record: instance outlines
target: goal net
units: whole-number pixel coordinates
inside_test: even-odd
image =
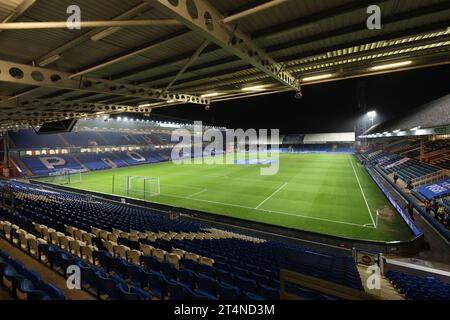
[[[58,170],[49,174],[50,180],[52,182],[58,184],[70,184],[77,183],[82,181],[82,170],[70,169],[65,168],[67,169],[64,169]]]
[[[133,196],[141,197],[145,199],[149,197],[155,196],[160,194],[160,180],[159,178],[140,176],[125,176],[122,185],[126,194]]]

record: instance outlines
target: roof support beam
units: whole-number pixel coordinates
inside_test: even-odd
[[[184,66],[181,68],[173,79],[165,88],[162,92],[161,94],[163,94],[167,92],[173,85],[194,62],[198,59],[201,54],[209,44],[209,41],[205,40],[201,45],[195,52]]]
[[[341,28],[318,34],[309,36],[304,38],[275,45],[266,48],[267,52],[271,53],[276,51],[304,45],[310,43],[351,33],[358,32],[366,28],[366,22],[349,25]],[[450,9],[450,2],[443,2],[441,3],[435,4],[396,14],[384,17],[383,18],[383,26],[384,26],[402,21],[419,17],[429,14],[438,12]],[[379,36],[382,36],[381,31]]]
[[[434,23],[411,29],[396,31],[391,33],[378,35],[349,42],[342,44],[312,50],[293,55],[283,57],[278,60],[286,63],[295,60],[303,59],[323,54],[334,51],[341,50],[357,46],[368,44],[387,39],[398,39],[424,33],[436,31],[445,28],[450,25],[450,21],[444,21],[442,22]],[[172,74],[168,73],[166,74],[160,74],[150,78],[143,79],[147,81],[136,81],[140,84],[151,82],[159,79],[163,79]],[[247,67],[240,67],[232,70],[226,70],[216,74],[220,76],[251,69]],[[183,83],[188,83],[191,81],[199,80],[199,76],[187,79],[183,79]],[[200,71],[209,67],[205,65],[195,71]],[[210,65],[218,66],[217,64],[211,61]],[[228,64],[228,61],[223,62]],[[207,75],[212,77],[214,75]],[[319,63],[321,60],[317,60]]]
[[[436,65],[450,63],[449,58],[445,56],[449,49],[449,45],[410,53],[402,53],[398,55],[391,56],[389,62],[399,62],[409,59],[415,62],[411,65],[403,68],[389,69],[379,72],[368,70],[375,63],[386,63],[386,57],[350,62],[333,67],[315,69],[314,66],[319,66],[323,64],[321,61],[305,65],[312,68],[312,72],[307,74],[303,72],[303,76],[314,75],[328,73],[335,73],[334,77],[319,81],[304,82],[303,85],[311,84],[321,82],[333,81],[351,77],[366,76],[419,68]],[[244,85],[256,81],[267,81],[267,76],[256,71],[247,76],[238,78],[232,76],[234,74],[226,74],[224,79],[220,81],[183,87],[183,90],[193,90],[201,92],[214,88],[226,86],[233,86]],[[296,65],[288,68],[292,73],[299,69],[302,65]],[[430,60],[437,60],[430,62],[420,57],[426,56]],[[346,60],[345,56],[340,59]],[[434,56],[437,58],[430,58]],[[238,72],[241,70],[235,70]]]
[[[284,35],[304,29],[315,24],[319,21],[333,16],[346,14],[360,9],[364,9],[375,2],[372,0],[355,0],[355,1],[331,8],[306,16],[297,18],[287,22],[278,25],[274,25],[251,33],[252,39],[266,39]],[[378,5],[389,0],[381,0],[376,2]]]
[[[3,24],[9,22],[11,22],[15,20],[19,17],[27,10],[37,1],[35,0],[23,0],[23,2],[9,15],[2,21],[0,22]]]
[[[144,26],[167,25],[179,25],[179,21],[172,19],[154,19],[150,20],[121,20],[117,21],[113,20],[101,21],[80,21],[80,28],[91,28],[114,27],[140,27]],[[4,23],[0,23],[0,30],[18,30],[41,29],[67,29],[67,21],[56,21],[54,22],[22,22]]]
[[[8,97],[1,97],[4,98],[0,102],[3,111],[5,107],[12,106],[14,107],[14,112],[19,113],[25,112],[30,113],[35,112],[61,112],[68,113],[72,112],[91,113],[103,114],[128,112],[145,113],[150,113],[151,109],[147,107],[135,107],[115,104],[95,103],[86,103],[74,101],[67,101],[55,99],[39,99],[29,98],[8,100]]]
[[[36,65],[40,65],[44,61],[52,57],[57,56],[61,56],[64,52],[81,44],[91,39],[107,29],[94,29],[85,33],[78,37],[71,40],[63,45],[59,47],[55,48],[44,55],[35,60]],[[123,13],[112,19],[113,21],[118,20],[126,19],[130,19],[145,11],[147,9],[149,9],[149,5],[144,2]],[[115,28],[115,32],[121,29],[119,28]],[[109,33],[110,36],[113,33]]]
[[[210,103],[209,99],[202,98],[197,96],[175,93],[161,94],[161,90],[153,89],[145,87],[121,83],[100,79],[93,78],[75,77],[72,74],[58,71],[0,60],[0,81],[15,83],[34,86],[73,90],[78,91],[89,92],[142,98],[152,100],[173,101],[185,103],[190,103],[206,105]]]
[[[255,6],[251,8],[232,14],[226,17],[221,21],[224,23],[230,23],[244,18],[257,13],[263,11],[281,4],[286,2],[289,0],[270,0],[266,2]]]
[[[178,20],[184,25],[188,27],[198,34],[215,43],[230,53],[236,56],[257,68],[279,82],[296,90],[300,91],[300,84],[298,80],[288,72],[284,72],[284,67],[271,58],[266,52],[253,43],[251,39],[236,27],[233,28],[225,25],[221,22],[224,18],[220,12],[204,0],[200,0],[195,2],[184,0],[145,0],[155,8],[160,10],[170,17]]]
[[[126,113],[136,113],[151,114],[152,108],[148,107],[136,107],[123,105],[113,104],[84,103],[80,102],[55,100],[37,99],[12,99],[4,96],[0,98],[0,108],[2,111],[0,114],[0,123],[1,127],[14,127],[18,125],[37,125],[45,122],[69,119],[96,118],[107,114]]]
[[[159,46],[166,44],[171,41],[175,40],[186,35],[189,31],[184,30],[165,36],[164,36],[151,42],[146,44],[138,49],[134,49],[128,53],[122,54],[93,66],[87,68],[72,75],[72,78],[90,73],[106,67],[126,60],[132,57],[136,56],[145,52],[151,49],[157,48]]]

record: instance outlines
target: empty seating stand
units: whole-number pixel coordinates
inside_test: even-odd
[[[387,277],[393,284],[399,292],[405,295],[407,299],[418,300],[450,300],[450,283],[447,283],[433,277],[414,276],[399,272],[393,271],[388,271],[386,275]]]
[[[0,181],[0,187],[7,185],[14,191],[18,206],[15,212],[0,210],[0,217],[29,231],[34,230],[33,223],[55,230],[44,236],[53,245],[57,245],[66,257],[77,255],[88,263],[102,267],[102,277],[93,282],[106,281],[113,273],[119,279],[132,281],[136,290],[143,289],[151,293],[153,298],[172,299],[184,298],[195,299],[225,299],[225,297],[235,297],[241,299],[274,299],[279,297],[279,273],[281,268],[285,268],[338,283],[350,287],[363,290],[357,269],[352,258],[335,254],[331,254],[299,246],[290,245],[275,241],[267,241],[220,230],[214,231],[207,225],[185,220],[172,220],[161,214],[148,209],[129,206],[98,199],[94,200],[82,195],[56,191],[12,181]],[[92,233],[105,239],[110,243],[106,256],[96,257],[97,247],[87,244],[85,234]],[[111,285],[115,288],[114,296],[124,297],[120,292],[127,289],[118,283]],[[64,236],[75,236],[74,240],[64,240]],[[100,289],[95,292],[101,296],[106,290]],[[139,248],[131,255],[132,247]],[[128,291],[130,299],[135,296]],[[222,235],[215,238],[215,233]],[[95,273],[95,269],[87,272]],[[138,267],[127,266],[131,264]]]

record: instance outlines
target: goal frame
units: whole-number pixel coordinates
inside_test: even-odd
[[[126,176],[125,185],[125,191],[127,195],[137,194],[138,195],[142,195],[145,200],[148,197],[152,197],[160,194],[160,177],[134,176]],[[137,180],[140,180],[141,188],[138,187],[138,192],[133,192],[133,188],[135,184],[132,183]],[[151,185],[156,185],[156,189],[152,190]]]
[[[73,169],[67,168],[63,168],[63,169],[55,171],[49,174],[49,177],[51,177],[55,179],[55,180],[59,178],[59,180],[54,182],[63,185],[63,184],[67,185],[73,183],[81,182],[82,180],[82,170]],[[74,175],[78,177],[78,179],[73,179]]]

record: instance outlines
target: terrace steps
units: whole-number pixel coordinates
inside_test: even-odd
[[[370,275],[366,272],[368,267],[364,265],[358,264],[357,268],[360,275],[363,286],[364,286],[365,292],[376,296],[384,300],[405,300],[405,297],[398,292],[392,284],[385,276],[381,276],[380,289],[369,289],[367,286],[367,280]]]
[[[109,143],[106,139],[102,134],[100,131],[95,132],[97,133],[97,134],[104,143],[106,145],[110,144]]]
[[[63,142],[66,147],[71,147],[71,144],[66,140],[62,134],[58,134],[58,136]]]
[[[90,171],[88,167],[85,166],[87,165],[84,165],[82,161],[80,161],[76,155],[73,155],[73,158],[84,170],[89,171]]]
[[[32,175],[32,171],[29,168],[22,160],[23,159],[18,158],[13,160],[16,161],[19,165],[21,167],[24,169],[25,169],[27,175]]]

